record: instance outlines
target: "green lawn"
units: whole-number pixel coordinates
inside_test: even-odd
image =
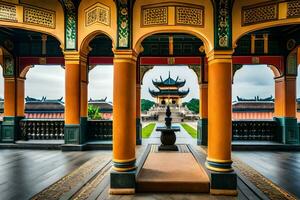
[[[185,123],[181,123],[181,125],[189,135],[191,135],[192,138],[197,138],[197,130],[194,129],[194,128],[189,125]]]
[[[156,123],[151,123],[149,124],[142,129],[142,138],[149,138],[153,131],[155,127]]]

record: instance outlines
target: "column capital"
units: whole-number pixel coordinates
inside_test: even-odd
[[[64,58],[66,63],[71,64],[80,64],[81,60],[83,62],[87,62],[87,55],[84,54],[77,51],[64,51]]]
[[[131,50],[115,50],[114,53],[114,62],[117,61],[127,61],[128,63],[128,60],[135,63],[137,62],[137,59],[138,55],[134,50],[130,49]]]
[[[223,62],[232,62],[232,58],[233,50],[213,50],[209,52],[208,52],[207,56],[208,60],[209,63],[214,60],[217,60]]]

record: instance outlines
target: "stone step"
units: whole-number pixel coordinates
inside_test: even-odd
[[[137,178],[137,192],[169,192],[192,193],[209,193],[210,187],[210,183],[209,178],[204,169],[200,166],[191,153],[167,152],[160,152],[156,153],[151,151],[148,156],[143,167],[140,172]]]

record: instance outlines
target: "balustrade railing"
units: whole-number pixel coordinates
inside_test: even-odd
[[[64,120],[54,119],[24,119],[20,121],[21,136],[23,140],[28,140],[64,140]],[[239,120],[232,122],[232,127],[233,141],[249,141],[253,140],[260,141],[276,141],[276,129],[277,125],[275,121],[269,120],[259,121],[255,120]],[[89,120],[87,123],[87,138],[89,141],[104,140],[112,140],[112,127],[113,123],[112,120]],[[299,129],[300,132],[300,123],[298,123]]]
[[[64,138],[64,120],[54,119],[24,119],[20,121],[21,137],[24,140],[63,140]]]
[[[236,120],[238,121],[233,121],[232,124],[233,141],[238,141],[236,140],[243,141],[249,141],[253,140],[260,141],[275,141],[277,140],[276,135],[276,130],[277,124],[275,121],[269,120]]]
[[[90,120],[88,121],[87,130],[87,137],[89,141],[102,140],[112,140],[112,128],[113,124],[112,120]]]

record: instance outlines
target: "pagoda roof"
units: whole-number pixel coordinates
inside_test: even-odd
[[[30,97],[27,96],[25,99],[26,103],[25,104],[25,112],[28,113],[36,112],[55,113],[63,113],[64,111],[64,102],[62,101],[63,97],[62,97],[59,99],[48,99],[44,96],[40,99],[38,99]]]
[[[160,77],[160,81],[154,80],[156,81],[152,80],[153,85],[155,85],[157,87],[167,87],[174,86],[180,88],[178,87],[183,87],[185,85],[186,81],[187,80],[181,81],[179,80],[179,76],[174,80],[175,79],[171,78],[170,72],[169,70],[169,75],[167,79],[163,80],[161,75]]]
[[[176,95],[180,96],[180,98],[182,98],[186,97],[190,90],[189,89],[187,90],[181,90],[183,91],[175,90],[163,90],[157,91],[149,89],[149,94],[150,92],[151,96],[155,98],[156,97],[161,96]]]

